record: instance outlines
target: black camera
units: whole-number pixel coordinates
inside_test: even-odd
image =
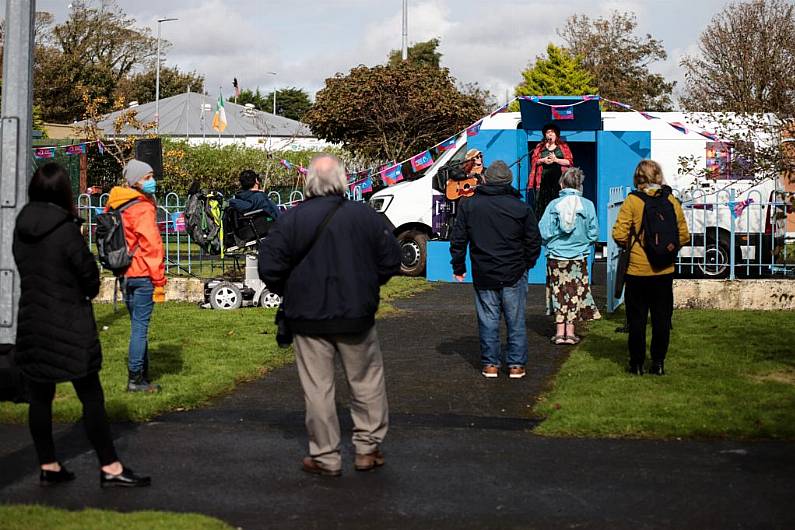
[[[293,341],[293,335],[285,316],[284,310],[282,306],[280,306],[277,311],[275,317],[275,324],[277,328],[276,335],[276,342],[280,347],[285,348],[289,347]]]

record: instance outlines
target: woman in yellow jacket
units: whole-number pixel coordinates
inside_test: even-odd
[[[630,194],[621,207],[611,235],[619,245],[625,248],[631,244],[629,264],[626,276],[624,297],[629,333],[628,344],[630,373],[642,376],[646,353],[646,329],[648,314],[651,313],[652,333],[650,352],[652,362],[650,373],[656,375],[664,375],[664,363],[669,343],[673,305],[673,281],[674,265],[657,268],[651,265],[644,249],[644,236],[641,232],[645,202],[642,198]],[[663,175],[660,165],[652,160],[643,160],[637,165],[632,182],[639,192],[652,196],[662,193]],[[668,199],[673,205],[677,221],[680,247],[689,242],[690,236],[680,203],[674,196],[669,194]]]

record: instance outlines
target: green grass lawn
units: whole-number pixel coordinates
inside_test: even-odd
[[[697,438],[795,439],[795,314],[787,312],[680,310],[674,312],[673,327],[665,377],[631,376],[624,371],[627,362],[626,334],[615,333],[615,328],[623,323],[623,313],[592,323],[587,337],[564,364],[551,391],[536,407],[536,412],[548,417],[535,431],[540,434],[558,436]]]
[[[155,306],[150,328],[150,370],[153,380],[162,386],[162,391],[155,394],[130,394],[126,392],[127,370],[126,361],[129,336],[129,316],[121,304],[115,313],[111,304],[94,304],[104,357],[103,368],[100,374],[105,393],[108,416],[115,421],[144,421],[166,411],[188,409],[202,405],[211,398],[230,391],[240,382],[260,377],[268,371],[291,362],[293,358],[292,349],[280,349],[275,342],[274,309],[247,308],[231,311],[205,310],[194,304],[171,302]],[[397,277],[382,288],[382,301],[379,317],[396,311],[388,302],[432,287],[424,279]],[[71,384],[59,384],[52,412],[55,421],[70,422],[78,420],[83,412]],[[0,422],[23,423],[27,417],[27,404],[0,403]]]
[[[40,530],[56,528],[60,530],[106,530],[113,529],[136,530],[231,530],[234,528],[217,519],[202,515],[153,511],[144,511],[125,513],[92,509],[73,511],[34,505],[0,505],[0,530]]]

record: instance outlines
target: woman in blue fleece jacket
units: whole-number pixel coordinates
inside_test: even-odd
[[[577,344],[580,339],[575,334],[575,322],[601,318],[590,291],[587,261],[591,246],[598,238],[598,223],[593,203],[582,196],[582,186],[585,176],[581,169],[574,167],[567,170],[560,178],[560,196],[549,203],[539,223],[542,240],[547,249],[547,314],[555,316],[556,332],[551,341],[556,344]]]

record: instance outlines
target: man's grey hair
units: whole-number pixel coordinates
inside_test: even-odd
[[[579,167],[569,167],[562,175],[558,181],[562,188],[568,188],[575,189],[581,192],[583,191],[583,182],[585,179],[585,174]]]
[[[343,162],[337,157],[328,153],[322,153],[313,157],[309,164],[304,189],[305,198],[332,195],[344,195],[347,187],[347,179]]]

